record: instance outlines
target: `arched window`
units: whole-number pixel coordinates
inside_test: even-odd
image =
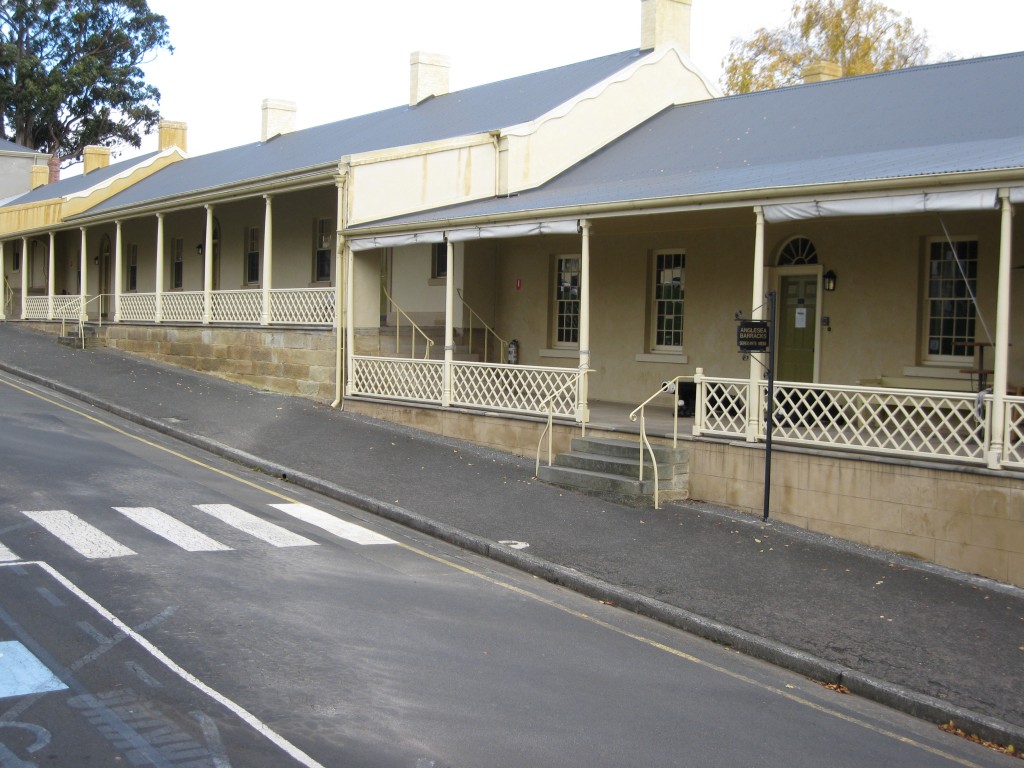
[[[798,266],[818,264],[818,254],[812,241],[804,237],[795,237],[786,242],[780,251],[777,262],[777,266]]]

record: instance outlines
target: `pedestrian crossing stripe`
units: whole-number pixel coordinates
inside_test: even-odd
[[[96,527],[67,510],[23,511],[25,515],[87,559],[105,559],[135,555],[135,551],[123,545]],[[196,552],[231,551],[229,547],[154,507],[112,507],[121,515],[185,551]],[[234,528],[277,548],[304,546],[318,546],[316,542],[229,504],[197,504],[196,509]],[[290,516],[335,536],[360,545],[377,545],[396,544],[394,540],[305,504],[271,504],[270,506]],[[21,559],[0,543],[0,562],[12,562]]]
[[[67,510],[54,510],[50,511],[23,511],[24,514],[88,559],[106,559],[134,555],[134,551],[120,544],[112,538]]]
[[[276,547],[317,546],[316,542],[267,521],[230,504],[198,504],[195,508],[239,530]]]
[[[394,540],[355,524],[347,522],[329,514],[305,504],[294,503],[284,504],[277,503],[271,506],[302,521],[320,528],[334,535],[361,545],[372,545],[395,544]]]
[[[187,551],[193,552],[202,551],[220,551],[231,550],[231,547],[224,545],[157,509],[150,507],[112,507],[117,511],[157,535]]]

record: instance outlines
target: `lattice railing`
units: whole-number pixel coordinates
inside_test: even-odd
[[[155,321],[156,309],[156,293],[125,293],[120,296],[119,320],[123,321],[150,322]]]
[[[46,296],[27,296],[24,301],[25,305],[25,319],[44,320],[48,318],[49,310],[49,298]]]
[[[440,404],[442,400],[443,378],[443,361],[368,357],[355,356],[353,360],[352,379],[352,394],[389,398],[428,403]]]
[[[701,412],[697,414],[695,421],[701,425],[701,432],[729,436],[745,436],[746,420],[748,380],[719,378],[711,379],[702,377],[699,385],[702,389],[702,397],[698,395],[697,402],[701,404]]]
[[[983,463],[988,442],[989,403],[973,394],[890,389],[876,389],[784,383],[776,386],[773,439],[780,441],[838,446],[850,449],[933,458],[947,458]],[[766,397],[766,387],[762,387],[762,397]]]
[[[1024,398],[1015,397],[1006,399],[1006,411],[1004,433],[1004,466],[1024,469]]]
[[[170,322],[202,322],[204,313],[204,293],[201,291],[183,292],[176,291],[162,294],[162,320]]]
[[[318,288],[314,289],[271,289],[271,323],[277,323],[319,325],[333,325],[335,317],[335,288]]]
[[[81,314],[82,302],[81,297],[77,295],[58,295],[53,298],[54,304],[54,318],[66,320],[78,320]]]
[[[547,401],[554,393],[553,411],[556,416],[575,416],[578,395],[577,388],[565,386],[579,377],[579,369],[565,369],[485,363],[454,362],[452,377],[452,404],[529,414],[548,415]]]
[[[262,317],[262,290],[235,290],[233,291],[214,291],[212,298],[212,321],[216,322],[260,324]]]

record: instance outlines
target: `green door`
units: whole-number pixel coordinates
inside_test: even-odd
[[[776,378],[781,381],[810,382],[814,380],[815,345],[817,322],[817,291],[818,279],[816,275],[802,275],[782,276],[780,283],[776,347],[777,351]]]

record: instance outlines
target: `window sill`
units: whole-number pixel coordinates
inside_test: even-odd
[[[579,350],[570,348],[546,348],[538,350],[539,357],[544,358],[579,359]]]
[[[678,365],[684,365],[688,363],[688,356],[680,353],[666,352],[654,352],[650,353],[643,353],[635,355],[635,361],[643,363],[658,363]]]
[[[428,278],[428,286],[445,286],[448,281],[444,278]]]

